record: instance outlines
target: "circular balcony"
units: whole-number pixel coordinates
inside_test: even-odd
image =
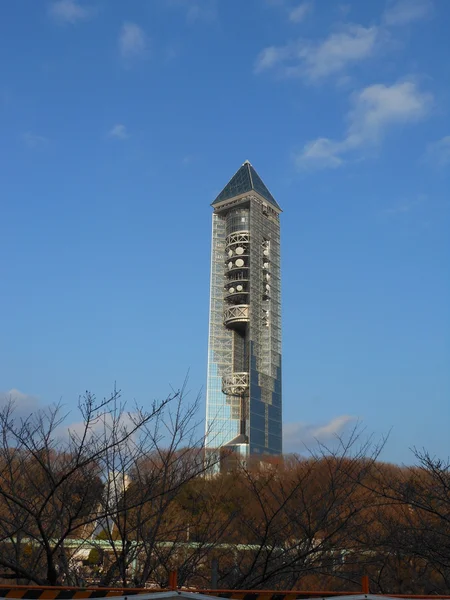
[[[240,231],[238,232],[234,232],[230,234],[226,237],[226,250],[232,249],[233,251],[238,246],[247,246],[250,242],[250,231]]]
[[[230,286],[232,287],[236,287],[239,285],[246,287],[247,286],[249,282],[248,273],[235,273],[233,274],[229,274],[225,283],[225,289],[229,288]]]
[[[222,379],[222,390],[224,394],[234,396],[239,396],[245,393],[249,386],[249,372],[237,372],[228,375],[224,375]]]
[[[226,267],[226,272],[231,274],[231,273],[249,268],[249,259],[248,255],[241,255],[243,256],[233,257],[231,260],[230,258],[225,261]]]
[[[233,247],[227,247],[225,253],[225,262],[231,259],[232,260],[241,257],[248,257],[250,250],[248,245],[237,245]]]
[[[238,304],[247,303],[248,301],[248,297],[249,291],[245,290],[240,291],[233,288],[230,288],[225,294],[225,298],[229,303],[234,305]]]
[[[249,258],[249,251],[240,247],[237,248],[243,251],[242,252],[238,254],[239,253],[231,254],[231,256],[228,252],[225,257],[224,261],[227,266],[230,262],[234,264],[239,259],[243,260],[247,262]]]
[[[225,298],[229,301],[234,304],[246,304],[247,302],[246,298],[248,297],[249,291],[248,286],[248,282],[244,282],[241,280],[237,280],[239,281],[228,282],[225,288]],[[241,301],[239,301],[239,297],[243,297]]]
[[[240,304],[238,305],[232,305],[225,308],[224,315],[224,325],[229,326],[236,324],[245,323],[249,321],[249,308],[250,308],[248,304]]]

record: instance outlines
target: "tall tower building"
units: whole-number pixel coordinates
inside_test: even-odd
[[[281,326],[280,271],[280,207],[250,163],[246,161],[212,203],[213,209],[208,368],[206,415],[206,447],[211,448],[228,447],[244,457],[250,454],[282,454]]]

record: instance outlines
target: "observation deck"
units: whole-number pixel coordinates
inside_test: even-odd
[[[250,308],[249,304],[239,304],[237,305],[231,305],[226,307],[224,313],[224,323],[227,327],[236,324],[249,322],[250,318]]]
[[[222,390],[224,394],[234,396],[239,396],[245,393],[245,392],[249,387],[249,372],[235,372],[235,373],[224,375],[222,379]]]

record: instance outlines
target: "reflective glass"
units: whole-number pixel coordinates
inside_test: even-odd
[[[270,203],[280,210],[280,207],[253,167],[249,162],[243,164],[217,197],[212,204],[213,206],[218,203],[253,190],[257,192]]]

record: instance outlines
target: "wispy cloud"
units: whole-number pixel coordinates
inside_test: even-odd
[[[139,58],[146,57],[148,52],[148,39],[143,29],[135,23],[129,22],[125,22],[122,26],[119,36],[119,48],[122,58],[129,60]]]
[[[195,161],[195,156],[192,154],[188,154],[184,156],[183,157],[181,160],[182,165],[187,166],[191,164]]]
[[[192,24],[201,21],[212,21],[216,19],[218,15],[218,4],[217,0],[167,0],[168,5],[176,8],[180,8],[185,11],[187,22]]]
[[[187,10],[187,15],[186,17],[188,22],[193,23],[200,21],[211,21],[217,18],[218,13],[217,8],[217,3],[213,0],[205,0],[202,2],[195,2],[189,3],[189,6]]]
[[[427,200],[427,196],[424,194],[420,194],[415,198],[411,199],[402,201],[397,203],[393,206],[383,209],[382,212],[385,215],[400,215],[408,213]]]
[[[311,448],[317,443],[326,443],[342,435],[347,427],[352,423],[356,423],[356,418],[348,415],[340,415],[323,424],[310,424],[302,422],[284,423],[283,428],[283,444],[285,452],[300,452],[305,450],[305,448]]]
[[[301,153],[295,156],[295,162],[298,167],[304,169],[316,169],[335,168],[341,166],[344,162],[340,155],[343,153],[342,147],[343,143],[339,143],[327,138],[318,138],[306,143]]]
[[[380,54],[392,37],[391,27],[403,25],[428,18],[434,13],[433,0],[391,0],[383,14],[379,24],[366,27],[360,24],[347,23],[321,40],[310,40],[300,39],[277,46],[267,46],[258,54],[254,68],[255,74],[270,70],[281,77],[300,77],[310,82],[319,82],[331,76],[337,76],[339,81],[346,77],[350,68]],[[313,8],[313,0],[306,0],[294,8],[288,6],[286,0],[265,0],[272,5],[282,7],[288,14],[290,21],[300,23]],[[336,8],[343,16],[351,9],[350,5],[340,4]]]
[[[450,134],[437,141],[428,144],[424,158],[426,162],[434,166],[442,168],[443,167],[450,166]]]
[[[66,23],[75,24],[81,21],[91,18],[96,12],[90,7],[83,6],[76,0],[58,0],[49,4],[49,15],[56,21],[60,23]]]
[[[49,140],[46,136],[39,135],[29,131],[29,132],[22,134],[21,138],[23,142],[28,148],[32,149],[39,148],[43,148],[49,144]]]
[[[346,16],[350,13],[351,9],[352,8],[350,4],[342,3],[337,5],[337,10],[341,17],[342,16]]]
[[[431,17],[434,11],[433,0],[393,0],[385,11],[383,19],[387,26],[394,26],[405,25],[415,21],[427,19]]]
[[[108,133],[108,136],[114,138],[122,140],[128,139],[129,138],[129,134],[125,125],[121,124],[117,124],[112,127]]]
[[[298,168],[333,168],[341,166],[348,155],[357,150],[361,152],[364,148],[373,147],[381,143],[384,137],[391,128],[399,124],[417,121],[425,117],[431,108],[433,99],[431,94],[420,91],[414,81],[402,81],[389,86],[382,84],[377,84],[366,87],[352,97],[353,106],[348,115],[348,126],[346,136],[340,141],[333,140],[325,137],[318,138],[307,143],[301,152],[295,158]]]
[[[303,21],[312,10],[313,6],[313,2],[304,2],[289,11],[289,20],[294,23],[299,23]]]
[[[270,69],[285,77],[302,77],[310,81],[318,81],[331,75],[340,74],[350,66],[365,60],[376,54],[386,34],[377,27],[365,27],[353,24],[348,25],[319,42],[299,41],[282,46],[273,46],[263,49],[257,58],[254,72],[259,73]]]
[[[418,203],[416,202],[405,202],[396,206],[389,208],[383,210],[383,213],[387,215],[395,215],[402,214],[410,212],[413,207]]]

